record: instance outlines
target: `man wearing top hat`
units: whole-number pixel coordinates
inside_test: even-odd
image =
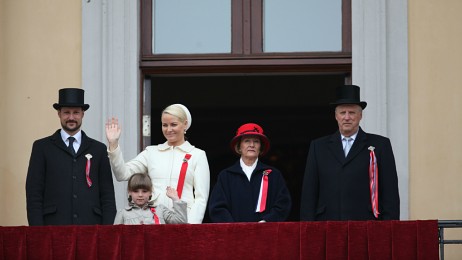
[[[26,182],[27,215],[30,226],[49,225],[80,225],[113,224],[116,212],[115,200],[111,169],[108,158],[106,146],[102,143],[90,138],[81,130],[81,126],[85,111],[89,108],[89,104],[84,104],[84,90],[76,88],[59,89],[59,102],[52,105],[57,111],[62,127],[52,135],[34,142],[30,159]]]
[[[335,110],[335,118],[340,129],[333,134],[311,141],[304,177],[301,200],[300,217],[301,221],[349,220],[398,220],[400,215],[400,204],[396,166],[391,144],[389,138],[364,132],[359,125],[363,110],[367,106],[366,102],[360,100],[359,87],[354,85],[347,85],[337,88],[337,100],[331,104]]]

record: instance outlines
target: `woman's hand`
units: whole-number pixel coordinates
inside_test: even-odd
[[[176,201],[180,200],[177,192],[175,189],[169,186],[165,189],[167,190],[166,195],[174,201]]]
[[[114,151],[118,146],[118,141],[120,137],[121,133],[121,128],[118,123],[118,119],[113,117],[107,120],[105,129],[106,131],[106,135],[108,142],[109,147],[109,151]]]

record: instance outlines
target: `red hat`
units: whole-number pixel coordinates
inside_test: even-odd
[[[236,143],[240,141],[242,136],[258,136],[260,139],[262,143],[262,148],[265,149],[261,151],[261,155],[263,156],[264,155],[269,151],[270,147],[270,143],[268,139],[264,134],[263,130],[258,124],[252,123],[248,123],[239,127],[236,133],[236,135],[231,141],[230,145],[233,152],[237,152],[235,150]]]

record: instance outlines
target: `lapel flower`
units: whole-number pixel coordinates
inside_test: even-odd
[[[85,169],[86,177],[87,184],[89,188],[92,186],[92,182],[90,178],[90,174],[91,162],[92,155],[90,154],[86,154],[85,156],[87,159],[86,165]]]
[[[368,150],[373,151],[375,150],[375,147],[374,146],[370,146],[369,145]]]

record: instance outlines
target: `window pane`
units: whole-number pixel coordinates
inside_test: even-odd
[[[231,0],[153,0],[153,44],[152,49],[154,54],[187,54],[210,53],[231,53]]]
[[[264,8],[263,35],[264,41],[263,46],[264,52],[306,52],[329,51],[342,51],[342,0],[264,0]]]

